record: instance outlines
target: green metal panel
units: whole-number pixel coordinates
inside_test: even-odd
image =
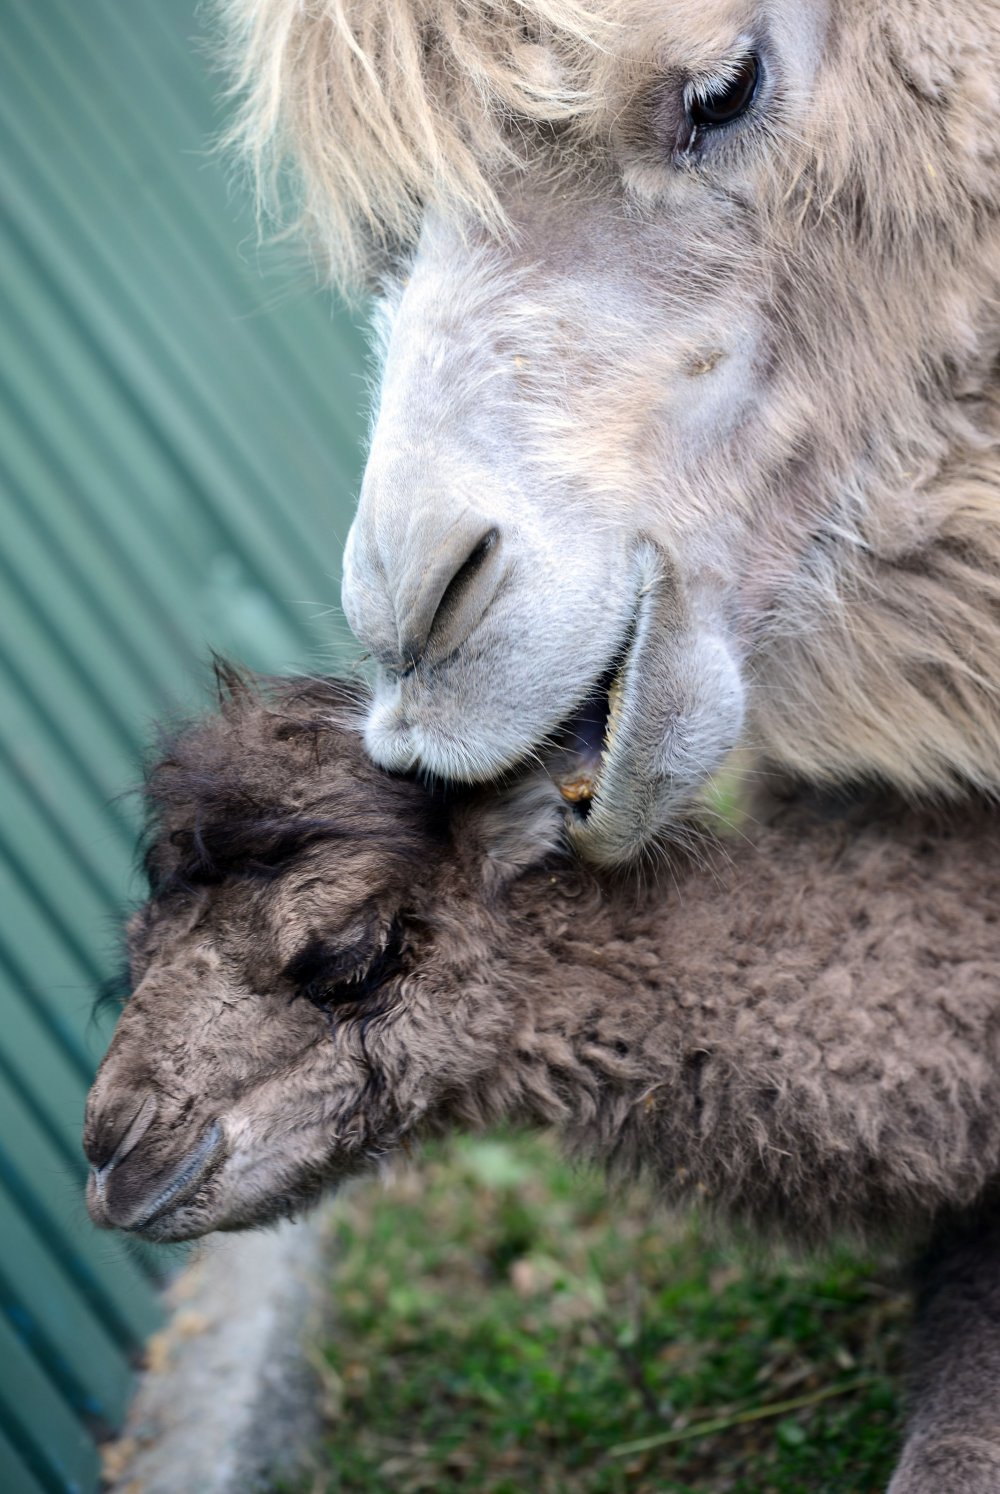
[[[315,288],[302,264],[282,267],[256,248],[252,218],[211,149],[221,123],[194,0],[0,0],[0,327],[0,900],[0,1489],[5,1494],[92,1494],[98,1478],[97,1440],[121,1421],[136,1351],[159,1317],[156,1282],[172,1258],[98,1234],[86,1220],[79,1132],[87,1085],[110,1031],[110,1018],[90,1015],[95,987],[113,971],[121,912],[139,892],[131,873],[140,759],[153,720],[197,704],[211,647],[265,670],[328,667],[350,646],[335,614],[340,556],[359,468],[364,389],[358,333]]]
[[[129,1368],[112,1337],[94,1309],[79,1292],[69,1289],[58,1258],[24,1215],[16,1198],[0,1185],[0,1228],[7,1246],[4,1253],[5,1270],[0,1271],[0,1300],[6,1313],[18,1323],[29,1346],[70,1405],[83,1416],[111,1424],[129,1389]]]
[[[4,1367],[4,1385],[0,1387],[0,1413],[6,1434],[44,1488],[81,1492],[95,1486],[99,1468],[97,1452],[85,1429],[62,1400],[52,1395],[51,1382],[4,1316],[0,1316],[0,1362]]]
[[[37,1480],[7,1436],[0,1430],[0,1489],[10,1491],[14,1494],[44,1494],[43,1487]]]

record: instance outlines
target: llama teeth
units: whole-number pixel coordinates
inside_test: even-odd
[[[592,777],[588,775],[582,775],[559,784],[559,790],[563,798],[568,802],[573,804],[588,802],[593,798],[594,784]]]
[[[604,746],[606,751],[610,747],[616,734],[622,716],[624,699],[623,671],[619,670],[615,676],[608,690],[608,712],[604,737]]]

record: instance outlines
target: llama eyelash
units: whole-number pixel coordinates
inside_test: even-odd
[[[688,139],[680,148],[680,154],[687,155],[710,139],[717,139],[730,135],[735,129],[749,127],[761,113],[762,99],[769,84],[769,72],[760,48],[756,43],[746,40],[738,51],[712,74],[689,79],[683,90],[684,119],[690,131]]]
[[[359,1003],[371,996],[401,968],[403,936],[398,918],[387,927],[374,950],[369,939],[346,950],[337,950],[319,935],[311,939],[304,949],[287,963],[281,974],[294,985],[293,1001],[301,996],[320,1010],[328,1010],[331,1006]]]

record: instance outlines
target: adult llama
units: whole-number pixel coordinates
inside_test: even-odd
[[[317,0],[224,0],[241,112],[234,133],[264,181],[289,166],[301,224],[338,283],[375,291],[382,372],[370,457],[345,559],[343,606],[378,670],[365,741],[378,763],[450,779],[488,780],[556,741],[579,849],[599,863],[632,859],[688,814],[706,780],[735,746],[813,782],[880,779],[917,798],[995,789],[1000,777],[997,353],[1000,343],[1000,9],[989,0]]]

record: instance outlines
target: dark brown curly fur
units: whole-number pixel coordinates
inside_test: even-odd
[[[787,806],[753,834],[647,883],[603,880],[558,852],[559,799],[543,777],[500,794],[469,790],[451,799],[370,765],[355,728],[359,698],[337,683],[231,689],[224,710],[177,739],[150,775],[152,899],[133,921],[130,939],[135,988],[91,1096],[85,1145],[96,1170],[89,1201],[96,1220],[162,1239],[254,1225],[294,1210],[411,1137],[510,1118],[557,1127],[572,1151],[654,1178],[669,1202],[697,1202],[763,1233],[808,1246],[844,1234],[938,1241],[925,1280],[922,1405],[934,1410],[901,1490],[986,1490],[978,1466],[1000,1467],[1000,1433],[984,1451],[984,1424],[997,1425],[1000,1325],[989,1236],[990,1203],[1000,1169],[1000,1000],[996,979],[1000,869],[995,816],[984,808],[959,820],[889,811],[857,821]],[[944,1456],[973,1469],[966,1482],[919,1482]],[[978,1208],[987,1220],[969,1242],[967,1221]],[[947,1392],[952,1378],[966,1387],[962,1410]],[[985,1304],[971,1335],[968,1301]]]

